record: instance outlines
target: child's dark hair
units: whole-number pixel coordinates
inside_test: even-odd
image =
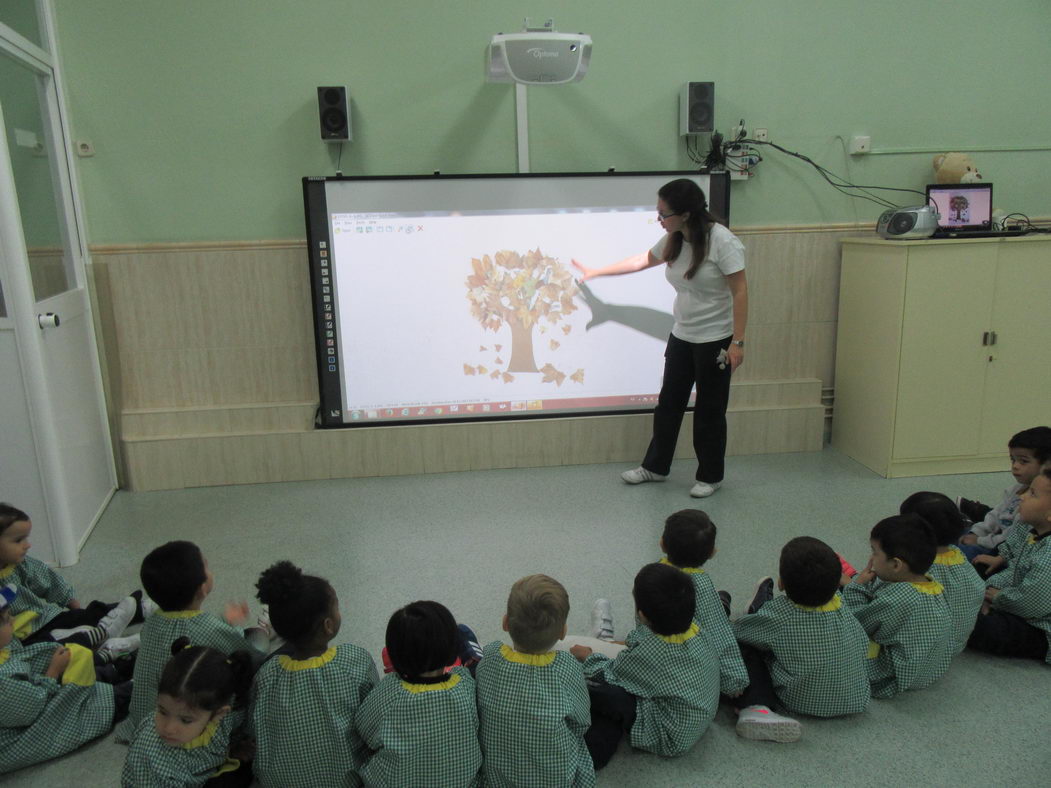
[[[695,613],[694,586],[688,575],[673,567],[665,564],[653,563],[643,567],[635,577],[633,593],[637,610],[645,616],[651,629],[658,634],[668,636],[684,632],[689,628]]]
[[[191,645],[188,637],[179,637],[171,646],[172,657],[166,664],[161,674],[157,689],[157,695],[164,694],[181,701],[190,707],[214,712],[224,706],[238,706],[247,701],[253,673],[251,655],[245,650],[236,651],[228,655],[209,647]]]
[[[336,594],[327,580],[307,574],[290,562],[283,559],[262,572],[256,586],[258,599],[269,607],[270,621],[275,631],[284,639],[294,644],[302,644],[312,639],[326,617],[331,615]]]
[[[962,514],[954,502],[944,494],[930,491],[921,491],[911,495],[903,501],[900,507],[900,514],[904,515],[909,514],[918,515],[930,526],[939,547],[956,544],[966,525]]]
[[[179,611],[189,608],[202,584],[207,580],[204,558],[198,546],[189,541],[171,541],[153,550],[143,559],[140,570],[140,578],[145,592],[164,611]]]
[[[29,516],[24,512],[17,508],[9,504],[0,502],[0,534],[13,524],[17,522],[30,520]]]
[[[842,565],[835,552],[823,541],[809,536],[795,537],[783,546],[780,557],[779,576],[785,592],[789,599],[797,604],[809,607],[816,607],[826,604],[836,595],[842,574]]]
[[[705,512],[695,509],[685,509],[674,513],[666,519],[662,539],[668,561],[676,567],[700,567],[713,555],[716,535],[716,526]]]
[[[426,673],[442,669],[452,664],[459,654],[459,633],[455,619],[447,608],[435,601],[417,601],[405,606],[394,613],[388,622],[385,639],[388,655],[395,670],[404,680],[411,681]]]
[[[886,518],[877,523],[870,532],[870,539],[879,543],[882,550],[888,559],[897,558],[903,561],[914,574],[923,574],[929,569],[936,555],[937,542],[932,528],[923,518],[915,514],[906,514]]]
[[[1011,437],[1008,443],[1008,448],[1018,448],[1031,450],[1036,460],[1040,463],[1048,462],[1051,458],[1051,427],[1045,426],[1039,426],[1020,431]]]

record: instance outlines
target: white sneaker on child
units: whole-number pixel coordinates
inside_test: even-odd
[[[139,601],[134,597],[129,595],[123,599],[114,607],[98,622],[97,626],[105,632],[107,638],[115,638],[121,635],[131,622],[139,608]]]
[[[621,477],[627,484],[638,484],[648,482],[662,482],[666,480],[667,476],[654,473],[641,466],[621,473]]]
[[[96,656],[104,662],[112,662],[121,657],[136,652],[140,647],[140,635],[137,633],[131,636],[110,638],[103,642],[96,651]]]
[[[614,628],[610,602],[607,599],[601,598],[595,601],[591,615],[591,636],[597,639],[607,641],[612,641],[614,637]]]
[[[736,733],[743,738],[751,740],[761,740],[785,743],[798,741],[801,736],[801,725],[797,720],[774,713],[768,707],[760,705],[753,705],[740,710],[736,726]]]

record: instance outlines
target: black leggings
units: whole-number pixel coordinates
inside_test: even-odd
[[[1000,656],[1018,657],[1045,660],[1049,649],[1047,636],[1043,630],[1033,626],[1021,617],[993,609],[986,615],[979,615],[967,644],[970,648]]]
[[[642,464],[644,468],[656,474],[665,475],[669,473],[682,420],[694,385],[697,389],[693,425],[693,444],[698,463],[695,479],[708,483],[723,481],[727,436],[726,413],[729,397],[731,372],[729,362],[721,370],[717,361],[720,351],[729,348],[730,337],[707,343],[688,343],[671,335],[665,353],[665,365],[662,386],[654,414],[652,439]]]
[[[621,738],[625,732],[630,732],[636,717],[636,698],[620,687],[608,684],[602,677],[588,679],[588,690],[590,699],[592,724],[585,736],[585,742],[591,755],[595,770],[603,768],[615,754]]]

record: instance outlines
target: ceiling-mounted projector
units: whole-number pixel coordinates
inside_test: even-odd
[[[592,43],[591,37],[585,34],[557,33],[553,28],[553,20],[549,18],[543,28],[530,28],[528,18],[522,33],[493,35],[487,53],[487,82],[515,82],[525,84],[562,84],[579,81],[585,76],[589,65]]]

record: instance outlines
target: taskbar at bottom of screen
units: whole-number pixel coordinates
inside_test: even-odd
[[[345,421],[355,423],[374,421],[402,421],[467,418],[482,418],[531,412],[556,411],[563,413],[571,413],[577,411],[627,409],[651,407],[657,403],[657,394],[650,394],[548,399],[531,399],[465,403],[454,403],[408,404],[386,407],[347,409]]]

